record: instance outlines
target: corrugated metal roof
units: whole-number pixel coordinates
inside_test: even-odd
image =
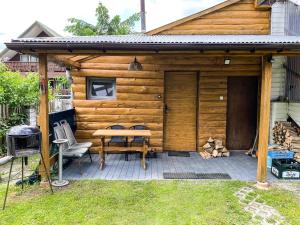
[[[13,39],[12,42],[37,43],[118,43],[141,44],[145,43],[170,44],[177,44],[240,44],[268,44],[266,43],[275,44],[273,43],[282,44],[286,43],[291,44],[300,43],[300,36],[275,36],[269,35],[155,35],[151,36],[147,35],[114,35],[92,36],[61,37],[32,38],[27,38]]]
[[[146,50],[203,50],[228,49],[241,50],[254,48],[257,49],[283,49],[287,50],[292,49],[296,49],[300,50],[300,36],[283,36],[261,35],[152,35],[154,36],[138,34],[136,35],[107,35],[99,36],[77,37],[59,37],[37,38],[29,38],[13,39],[11,43],[6,43],[7,47],[15,50],[36,49],[51,50],[55,49],[64,50],[137,50],[141,51]]]

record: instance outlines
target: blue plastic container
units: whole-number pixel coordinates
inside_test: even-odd
[[[268,151],[267,163],[267,167],[270,168],[272,167],[272,160],[275,159],[293,159],[294,157],[294,152],[293,152],[289,150],[282,150],[280,151]]]

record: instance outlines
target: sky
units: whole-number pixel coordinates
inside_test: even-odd
[[[17,37],[32,24],[36,20],[40,21],[60,34],[64,36],[70,36],[70,34],[64,32],[64,28],[67,24],[67,19],[71,17],[82,19],[90,23],[95,24],[95,9],[100,0],[1,0],[0,3],[0,50],[5,47],[3,43]],[[147,31],[152,29],[197,12],[224,1],[225,0],[146,0],[146,15]],[[109,10],[111,18],[115,15],[120,15],[122,19],[125,19],[132,14],[140,11],[140,0],[101,0],[101,1]],[[139,31],[139,25],[135,28]]]

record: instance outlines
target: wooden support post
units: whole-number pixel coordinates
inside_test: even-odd
[[[40,95],[39,116],[39,121],[40,129],[42,133],[42,152],[47,170],[48,172],[50,168],[50,164],[49,143],[49,119],[48,112],[49,114],[48,97],[48,84],[47,63],[47,54],[39,54],[39,67],[40,89]],[[45,173],[41,173],[44,178]],[[40,170],[44,170],[43,166]]]
[[[258,154],[257,182],[259,188],[267,187],[267,163],[268,145],[269,131],[270,109],[271,83],[272,75],[272,64],[269,57],[264,56],[262,59],[262,70],[261,93],[260,111],[259,130]]]

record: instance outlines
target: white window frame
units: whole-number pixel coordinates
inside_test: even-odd
[[[20,62],[29,62],[30,58],[29,60],[29,55],[25,54],[20,54]],[[25,56],[27,60],[24,60]]]
[[[20,54],[20,62],[38,62],[38,58],[34,56],[26,54]],[[21,59],[24,57],[26,57],[27,61],[26,59],[25,61]]]

